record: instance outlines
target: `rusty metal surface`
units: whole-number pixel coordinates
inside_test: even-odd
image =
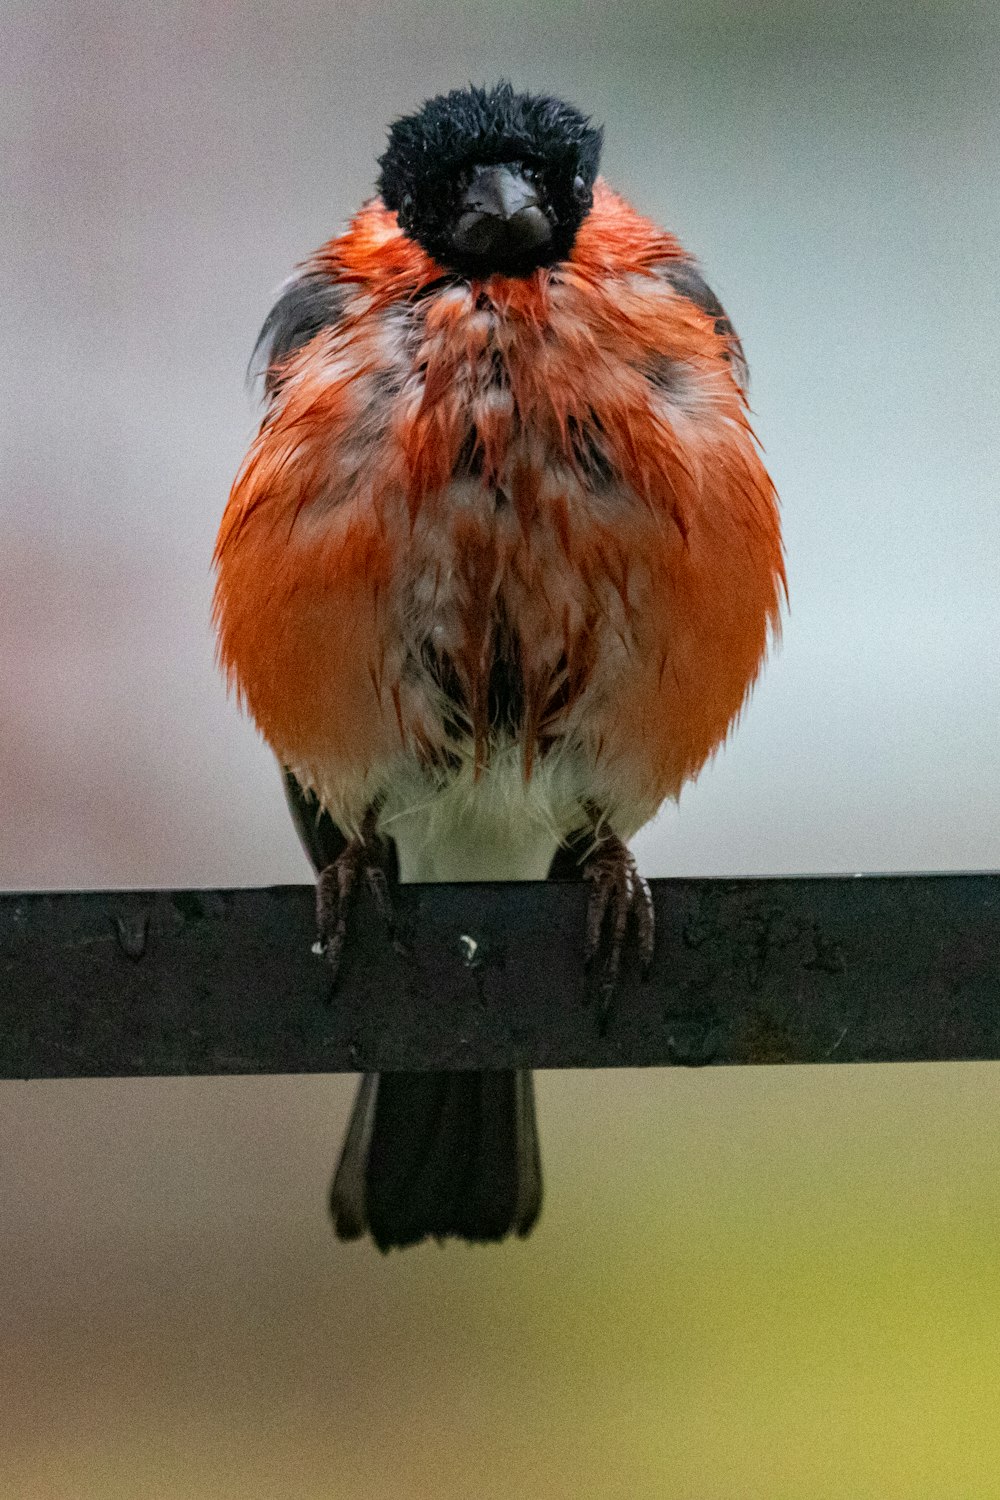
[[[603,1033],[583,976],[581,954],[587,888],[575,883],[403,887],[396,898],[407,955],[394,951],[367,896],[360,899],[338,990],[331,996],[323,963],[313,953],[313,893],[307,886],[251,890],[0,895],[0,1078],[34,1078],[352,1071],[377,1068],[592,1067],[1000,1058],[1000,875],[954,875],[725,881],[654,880],[659,939],[652,974],[644,983],[629,966]]]

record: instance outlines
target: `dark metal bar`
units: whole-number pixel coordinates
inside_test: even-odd
[[[9,895],[0,897],[0,1078],[33,1078],[355,1071],[374,1068],[576,1067],[979,1059],[1000,1059],[1000,875],[653,881],[658,927],[656,960],[646,983],[627,964],[615,1006],[604,1027],[583,975],[581,948],[588,887],[573,883],[401,887],[396,898],[405,955],[393,949],[367,896],[361,896],[338,991],[331,996],[323,962],[313,954],[313,893],[307,886],[252,890]]]

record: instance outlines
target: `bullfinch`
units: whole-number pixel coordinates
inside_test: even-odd
[[[745,353],[723,308],[678,240],[635,210],[597,174],[603,133],[571,104],[501,84],[439,95],[391,126],[374,197],[284,285],[258,339],[267,409],[229,497],[216,544],[214,615],[222,670],[283,767],[293,818],[316,867],[319,945],[335,975],[358,882],[369,885],[391,927],[393,881],[542,880],[575,864],[591,885],[581,965],[597,972],[602,995],[612,993],[626,942],[648,963],[654,941],[651,897],[625,842],[707,762],[739,715],[779,626],[785,579],[777,499],[749,423]],[[531,1231],[543,1197],[531,1072],[374,1073],[362,1079],[332,1190],[333,1223],[342,1239],[369,1234],[382,1250],[435,1237],[489,1242]]]

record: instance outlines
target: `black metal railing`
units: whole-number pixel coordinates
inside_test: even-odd
[[[160,892],[17,894],[0,895],[0,1078],[32,1078],[319,1072],[404,1068],[588,1067],[980,1059],[1000,1058],[1000,875],[652,881],[659,930],[653,969],[645,981],[626,963],[613,1008],[605,1018],[583,970],[582,943],[588,887],[576,882],[404,886],[395,894],[402,951],[391,944],[368,896],[360,896],[338,989],[332,994],[323,962],[315,953],[312,887]]]

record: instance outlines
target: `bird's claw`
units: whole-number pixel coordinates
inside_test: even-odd
[[[394,946],[399,947],[395,926],[395,917],[386,874],[379,861],[381,846],[374,827],[374,819],[366,818],[359,835],[349,841],[337,859],[323,869],[317,878],[316,899],[318,941],[314,950],[322,956],[335,984],[340,969],[348,928],[348,917],[352,898],[359,881],[363,881],[373,899]]]
[[[584,864],[584,875],[593,885],[588,904],[584,955],[586,972],[594,977],[599,999],[599,1021],[602,1031],[606,1028],[614,1000],[629,921],[633,918],[643,977],[647,974],[653,958],[655,923],[652,895],[648,882],[639,874],[634,857],[622,840],[612,833],[605,833],[597,847]]]

